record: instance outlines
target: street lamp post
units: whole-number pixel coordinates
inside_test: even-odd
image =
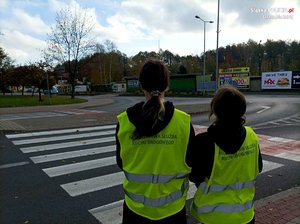
[[[206,71],[205,67],[206,61],[205,63],[206,53],[205,55],[206,51],[205,48],[206,44],[205,39],[206,41],[206,23],[213,23],[213,21],[208,21],[204,20],[200,17],[197,14],[195,17],[196,19],[200,19],[203,22],[204,26],[204,48],[203,63],[203,86],[204,84],[205,73]]]
[[[259,56],[258,60],[259,64],[258,72],[258,76],[261,76],[261,73],[262,61],[261,46],[261,39],[259,42],[259,55],[257,56]]]
[[[216,49],[216,69],[215,80],[216,78],[215,82],[216,86],[215,88],[216,92],[218,89],[218,85],[219,71],[219,60],[218,62],[219,57],[218,53],[219,37],[219,19],[220,15],[219,17],[220,7],[220,0],[218,0],[217,16],[217,34]]]

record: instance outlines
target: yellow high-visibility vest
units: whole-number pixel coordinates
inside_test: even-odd
[[[118,137],[120,144],[120,154],[122,161],[125,177],[123,187],[125,194],[125,202],[130,209],[136,213],[151,220],[159,220],[177,213],[185,206],[187,193],[189,186],[188,178],[191,168],[186,164],[185,160],[190,131],[190,116],[184,112],[175,109],[172,119],[166,127],[155,136],[141,138],[136,140],[132,138],[135,127],[129,120],[126,112],[121,113],[118,117],[119,125]]]
[[[191,212],[194,217],[205,224],[241,224],[250,222],[254,216],[254,211],[253,202],[255,194],[255,180],[258,174],[259,139],[251,127],[246,127],[246,137],[241,147],[237,153],[233,154],[227,154],[215,143],[215,151],[213,168],[209,179],[207,179],[199,185],[191,205]]]

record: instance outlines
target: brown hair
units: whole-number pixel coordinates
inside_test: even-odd
[[[145,63],[141,69],[139,76],[139,80],[141,88],[149,93],[151,97],[145,104],[142,111],[141,118],[143,121],[143,126],[144,126],[143,130],[135,130],[135,138],[140,138],[144,136],[149,136],[149,133],[151,133],[158,120],[163,120],[165,115],[165,109],[163,101],[163,96],[165,91],[167,91],[169,84],[169,72],[167,67],[164,63],[159,60],[153,59],[148,59]]]
[[[237,125],[244,124],[245,120],[244,115],[246,111],[246,100],[244,96],[240,91],[233,87],[229,85],[224,85],[218,90],[212,100],[210,105],[211,109],[211,112],[209,116],[210,119],[212,115],[216,115],[216,119],[215,123],[220,123],[232,125]]]
[[[150,93],[153,91],[157,91],[157,90],[161,92],[166,91],[169,85],[169,73],[168,69],[164,63],[159,60],[155,59],[148,59],[144,64],[141,69],[139,76],[139,81],[142,88]]]

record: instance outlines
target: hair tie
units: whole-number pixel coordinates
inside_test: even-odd
[[[160,91],[156,90],[157,91],[153,91],[149,94],[152,96],[160,96],[162,93]]]

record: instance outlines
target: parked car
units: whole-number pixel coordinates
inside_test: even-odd
[[[50,88],[50,94],[58,94],[58,90],[57,87],[54,86]],[[43,89],[43,92],[46,96],[48,93],[48,89]]]
[[[5,91],[1,90],[1,93],[4,93],[2,92],[7,93],[14,93],[14,91],[9,89],[7,89],[3,90]]]

